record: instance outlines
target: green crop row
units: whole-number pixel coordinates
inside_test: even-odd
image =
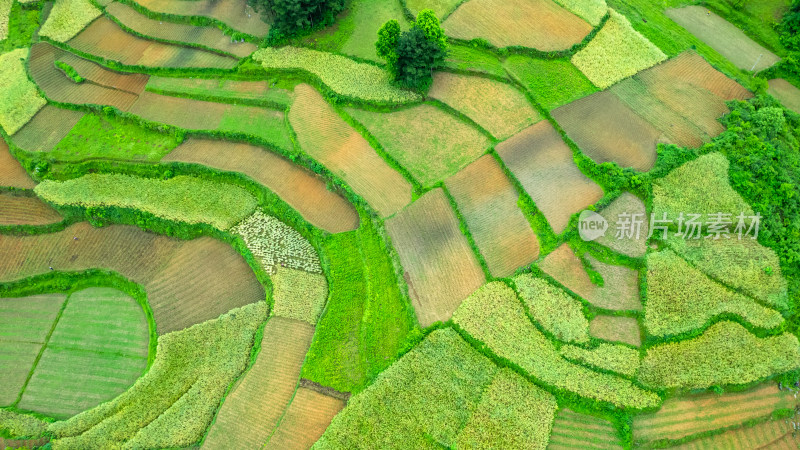
[[[590,23],[591,25],[596,26],[600,23],[603,17],[607,14],[608,10],[605,0],[556,0],[556,2],[566,9]]]
[[[279,267],[273,278],[274,315],[291,318],[308,322],[315,326],[327,299],[328,292],[326,279],[323,275],[296,270],[283,267]]]
[[[9,134],[14,134],[23,126],[46,104],[46,100],[40,96],[36,87],[26,76],[24,61],[28,58],[29,49],[18,49],[13,51],[0,55],[0,96],[3,100],[0,104],[0,126]]]
[[[319,258],[315,250],[307,240],[295,230],[274,217],[268,215],[261,211],[257,210],[231,230],[240,236],[254,255],[259,258],[265,270],[271,274],[276,274],[278,267],[282,266],[314,273],[322,273]]]
[[[7,409],[0,409],[0,439],[5,435],[12,438],[33,438],[41,436],[47,429],[49,422],[28,414],[24,414]]]
[[[589,323],[584,314],[581,302],[572,297],[563,290],[540,278],[536,278],[531,274],[516,276],[513,280],[519,295],[532,317],[547,331],[553,334],[558,341],[585,343],[589,341]]]
[[[592,367],[621,374],[629,377],[633,377],[638,369],[639,365],[639,351],[625,345],[601,343],[594,348],[588,349],[571,345],[566,345],[560,348],[561,355],[570,360]]]
[[[39,35],[45,37],[61,42],[66,42],[76,35],[82,30],[91,22],[103,13],[92,4],[90,0],[56,0],[52,9],[46,21],[39,30]]]

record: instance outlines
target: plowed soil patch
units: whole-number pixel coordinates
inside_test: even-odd
[[[352,205],[342,197],[328,190],[324,179],[267,150],[247,144],[224,141],[205,140],[191,138],[161,160],[165,162],[176,161],[200,164],[225,171],[243,173],[274,192],[295,209],[310,223],[331,233],[336,233],[357,229],[359,222],[359,217]]]
[[[581,448],[586,449],[613,449],[622,448],[618,435],[611,423],[593,416],[576,413],[568,409],[561,409],[557,414],[554,421],[548,448],[553,450]]]
[[[603,195],[602,189],[579,170],[574,161],[572,152],[549,122],[544,121],[526,129],[496,147],[497,151],[502,159],[546,218],[555,232],[560,233],[564,230],[573,214],[600,200]]]
[[[526,218],[517,205],[519,194],[504,173],[492,155],[486,155],[446,181],[446,186],[452,195],[493,275],[500,277],[511,275],[517,268],[531,263],[538,257],[539,249],[538,240]]]
[[[629,317],[602,315],[597,315],[590,322],[590,334],[594,337],[614,342],[622,342],[637,346],[641,345],[641,337],[638,322],[635,318]]]
[[[62,218],[60,214],[48,205],[36,197],[14,195],[8,192],[0,192],[0,225],[42,225],[60,222]]]
[[[791,423],[797,418],[792,418],[773,420],[752,426],[734,429],[720,434],[699,439],[675,448],[685,450],[741,449],[758,449],[765,448],[775,450],[784,448],[789,449],[799,448],[800,440],[794,440],[795,431]]]
[[[32,189],[36,183],[30,177],[20,164],[11,154],[8,146],[4,139],[0,136],[0,186],[16,187],[26,189]]]
[[[29,151],[50,151],[65,137],[84,115],[83,111],[77,111],[59,108],[48,104],[43,107],[30,122],[29,122],[13,136],[13,142],[22,149]]]
[[[344,408],[345,402],[339,399],[327,396],[313,390],[301,387],[297,391],[291,404],[275,433],[267,444],[265,448],[278,450],[291,449],[304,450],[311,447],[322,435],[336,414]]]
[[[95,84],[138,95],[142,93],[150,77],[149,75],[136,73],[122,73],[109,70],[95,63],[79,57],[71,53],[65,53],[59,56],[59,60],[63,61],[73,67],[79,75]]]
[[[239,31],[261,37],[266,36],[269,31],[269,25],[261,20],[261,15],[241,0],[202,0],[177,2],[172,0],[136,0],[139,4],[152,11],[171,14],[189,16],[203,16],[216,19]]]
[[[462,301],[485,281],[484,274],[465,237],[460,231],[458,220],[442,190],[433,189],[387,222],[387,228],[405,271],[404,276],[409,286],[409,293],[420,323],[424,327],[436,321],[447,321]]]

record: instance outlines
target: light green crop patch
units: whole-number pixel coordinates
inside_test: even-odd
[[[0,409],[0,429],[9,432],[11,436],[20,438],[25,437],[33,438],[41,436],[47,429],[49,423],[33,416],[3,409]]]
[[[14,0],[0,0],[0,42],[8,37],[9,17],[13,1]]]
[[[315,326],[321,313],[328,295],[327,281],[323,275],[305,272],[278,266],[277,272],[273,277],[274,298],[275,302],[274,311],[275,315],[305,321]]]
[[[322,273],[319,258],[313,246],[301,235],[297,231],[275,218],[258,210],[237,225],[231,230],[241,236],[247,246],[255,257],[259,259],[265,271],[272,275],[276,274],[279,267],[285,267],[315,273]]]
[[[28,57],[30,50],[22,48],[0,55],[0,99],[0,124],[7,133],[12,135],[25,125],[47,102],[39,93],[35,85],[28,79],[25,69],[25,61]]]
[[[589,323],[583,313],[582,303],[568,295],[565,291],[552,285],[543,279],[537,278],[530,274],[517,276],[514,281],[521,297],[533,318],[560,341],[584,343],[589,341]]]
[[[56,0],[52,10],[47,20],[42,26],[39,32],[39,36],[44,36],[60,42],[66,42],[75,36],[91,22],[103,13],[93,5],[90,0]]]
[[[561,355],[570,360],[578,362],[589,366],[611,371],[628,376],[634,376],[639,366],[639,351],[626,346],[617,344],[602,343],[592,349],[586,349],[581,347],[570,345],[566,345],[560,348]]]
[[[608,7],[605,0],[554,0],[559,4],[566,9],[585,20],[593,26],[597,26],[608,11]]]
[[[165,180],[113,174],[91,174],[64,182],[46,181],[35,187],[35,193],[47,201],[59,205],[74,205],[86,207],[120,207],[140,210],[166,219],[194,224],[206,223],[222,230],[226,230],[253,212],[256,206],[256,200],[249,192],[235,185],[214,182],[188,176],[178,176]]]

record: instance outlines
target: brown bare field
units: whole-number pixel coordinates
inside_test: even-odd
[[[526,218],[517,205],[519,194],[504,173],[492,155],[486,155],[447,180],[446,185],[456,202],[492,274],[498,277],[510,276],[518,268],[536,260],[539,254],[539,245],[538,240]]]
[[[203,16],[216,19],[239,31],[260,37],[266,36],[269,31],[270,25],[260,20],[260,14],[255,11],[242,0],[201,0],[182,2],[176,2],[172,0],[137,0],[138,4],[152,11],[177,15],[194,16]]]
[[[10,152],[8,145],[2,137],[0,137],[0,186],[15,187],[25,189],[32,189],[36,184]]]
[[[589,325],[590,329],[590,334],[594,337],[614,342],[621,342],[636,346],[641,346],[641,336],[638,322],[635,318],[629,317],[602,315],[598,315],[591,320]]]
[[[436,321],[447,321],[455,310],[466,297],[483,284],[485,278],[481,268],[466,239],[460,231],[458,220],[444,192],[440,189],[434,189],[424,195],[397,215],[386,222],[387,230],[398,253],[404,270],[404,277],[409,287],[409,293],[420,323],[424,328]]]
[[[650,170],[656,161],[656,146],[661,133],[610,91],[603,91],[553,110],[553,116],[569,136],[584,153],[598,163],[614,162],[623,167],[630,167],[642,171]]]
[[[567,244],[563,244],[545,257],[539,265],[541,269],[563,285],[597,307],[614,310],[641,310],[641,302],[639,298],[639,275],[637,271],[623,266],[616,266],[603,263],[587,254],[585,257],[591,265],[604,278],[604,286],[600,287],[592,283],[581,261]]]
[[[769,81],[769,86],[768,93],[779,100],[785,107],[799,114],[800,114],[800,89],[799,89],[784,79],[774,79]]]
[[[554,421],[549,444],[547,448],[553,450],[582,448],[607,449],[621,449],[622,445],[617,433],[611,423],[600,418],[589,415],[577,413],[565,408],[558,412]]]
[[[442,24],[448,36],[460,39],[470,40],[476,38],[484,38],[497,47],[518,46],[529,47],[544,51],[562,50],[567,49],[580,42],[592,29],[591,25],[549,0],[471,0],[458,7]]]
[[[299,382],[301,368],[313,336],[314,328],[309,324],[302,321],[273,316],[266,324],[261,344],[261,349],[254,365],[243,377],[226,398],[213,423],[203,444],[203,448],[220,448],[259,449],[268,441],[290,403]]]
[[[231,69],[237,64],[237,59],[206,51],[142,39],[126,32],[110,19],[104,16],[95,20],[79,34],[68,42],[71,47],[83,52],[119,62],[126,65],[138,65],[152,67],[183,68],[208,68]]]
[[[212,319],[233,308],[264,300],[265,296],[263,288],[241,256],[226,244],[207,237],[184,241],[145,232],[136,227],[117,225],[94,229],[87,223],[77,223],[60,232],[35,236],[12,236],[0,235],[0,254],[9,256],[0,259],[0,280],[9,281],[49,272],[51,266],[56,271],[75,271],[97,268],[115,271],[145,287],[153,311],[159,335]]]
[[[234,43],[231,37],[226,35],[219,28],[208,26],[203,27],[169,22],[164,22],[149,18],[139,13],[131,7],[123,3],[113,2],[106,7],[106,12],[114,17],[126,27],[143,35],[169,41],[182,42],[199,45],[229,53],[241,58],[247,57],[257,49],[256,45],[247,42],[241,43]]]
[[[86,82],[76,83],[53,64],[69,53],[47,43],[41,42],[36,44],[31,48],[29,68],[31,76],[36,83],[45,93],[49,99],[59,102],[67,103],[107,105],[113,106],[123,111],[127,111],[138,97],[134,94]]]
[[[497,146],[496,150],[504,162],[519,181],[548,221],[555,232],[560,233],[564,230],[573,214],[600,200],[603,195],[602,188],[583,174],[575,164],[572,152],[549,122],[543,121],[530,127]]]
[[[299,387],[286,413],[272,437],[266,445],[266,449],[285,450],[295,449],[302,450],[310,448],[322,435],[336,414],[344,408],[345,404],[343,400],[328,396],[307,388]]]
[[[161,160],[164,162],[175,161],[200,164],[225,171],[243,173],[274,192],[295,209],[311,224],[331,233],[349,231],[358,228],[359,222],[358,214],[350,203],[339,195],[327,189],[325,180],[313,173],[265,149],[244,143],[240,143],[190,138]]]
[[[13,137],[13,142],[19,147],[28,151],[50,151],[63,139],[84,115],[85,112],[59,108],[48,103],[24,126]]]
[[[384,217],[388,217],[401,209],[411,201],[412,186],[385,161],[381,158],[365,139],[339,116],[315,89],[308,85],[302,84],[295,87],[296,99],[289,113],[289,120],[304,151],[324,165],[332,172],[342,178],[357,194],[361,196]]]
[[[61,215],[51,207],[36,197],[16,195],[12,192],[0,192],[0,226],[5,225],[42,225],[60,222],[62,219]]]
[[[667,9],[665,14],[698,38],[743,70],[758,72],[775,64],[780,58],[751,39],[740,29],[702,6],[686,6],[681,8]]]
[[[793,408],[799,404],[790,391],[779,391],[775,382],[769,382],[749,390],[723,394],[707,393],[668,398],[659,410],[654,413],[635,416],[633,422],[634,442],[642,443],[660,439],[678,439],[695,434],[738,425],[750,420],[768,416],[777,409],[786,408]]]
[[[695,440],[674,448],[685,450],[741,449],[761,449],[765,448],[774,449],[784,448],[791,449],[799,448],[800,441],[795,441],[793,446],[780,447],[785,437],[788,445],[793,439],[794,429],[791,423],[794,418],[772,420],[748,427],[739,428],[716,435]]]
[[[144,90],[150,76],[146,74],[132,73],[122,73],[109,70],[91,61],[81,58],[74,54],[65,52],[64,54],[59,56],[59,60],[63,61],[73,67],[79,75],[95,84],[137,95],[141,94]]]
[[[437,99],[468,116],[498,139],[503,140],[511,136],[524,128],[541,120],[540,116],[532,107],[523,93],[504,83],[481,77],[455,74],[444,72],[435,72],[432,86],[428,93],[429,97]]]
[[[254,81],[208,78],[178,78],[153,76],[149,80],[147,87],[151,90],[190,95],[222,97],[229,100],[237,100],[242,99],[268,101],[282,105],[289,106],[293,99],[293,92],[287,89],[270,86],[270,81]]]
[[[647,249],[646,243],[649,232],[649,220],[644,202],[630,192],[625,192],[598,213],[607,220],[609,227],[604,235],[595,241],[616,251],[631,257],[643,257]],[[634,232],[630,238],[621,233],[617,237],[619,225],[630,218],[631,224],[634,219],[635,214],[642,222],[638,238]],[[629,216],[621,216],[625,213]]]
[[[219,127],[223,116],[230,105],[225,104],[161,95],[148,92],[144,92],[132,107],[130,112],[150,121],[164,123],[182,128],[194,130],[215,130]]]

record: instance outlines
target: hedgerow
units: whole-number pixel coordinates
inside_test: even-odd
[[[307,240],[295,230],[274,217],[258,210],[230,230],[241,237],[255,257],[259,259],[264,269],[271,274],[276,274],[279,267],[286,267],[316,273],[322,272],[318,255],[315,250]]]
[[[21,413],[6,409],[0,409],[0,437],[6,433],[15,438],[32,438],[41,436],[47,429],[49,423],[35,416]]]
[[[81,83],[85,80],[73,67],[66,63],[62,61],[55,61],[54,64],[57,68],[64,72],[64,74],[74,81],[76,83]]]
[[[27,76],[25,68],[25,61],[28,57],[29,49],[18,49],[13,51],[0,55],[0,96],[3,100],[0,104],[0,125],[9,135],[13,135],[33,117],[47,102],[39,93],[36,87]]]
[[[657,394],[638,387],[629,381],[609,374],[596,372],[579,365],[568,362],[558,352],[554,346],[528,319],[521,303],[512,289],[501,282],[492,282],[482,287],[465,300],[454,313],[452,320],[472,338],[484,343],[493,353],[519,367],[541,382],[553,387],[561,394],[584,397],[620,408],[639,409],[653,408],[662,401]]]
[[[605,0],[556,0],[556,2],[566,9],[585,20],[593,26],[597,26],[601,21],[603,17],[607,14],[608,10]]]
[[[603,27],[591,41],[580,51],[573,56],[571,60],[574,65],[583,72],[590,81],[597,86],[604,89],[627,77],[631,76],[668,58],[662,51],[634,29],[626,17],[610,9],[610,17]]]
[[[76,35],[82,30],[91,22],[102,14],[100,10],[94,6],[91,0],[56,0],[47,20],[42,26],[39,31],[39,35],[61,42],[66,42]]]
[[[290,70],[301,70],[312,74],[319,78],[322,83],[339,95],[371,102],[386,103],[407,103],[421,100],[420,94],[394,86],[387,71],[379,66],[355,61],[344,56],[297,47],[286,46],[278,48],[264,48],[251,55],[254,60],[262,63],[267,70],[279,69]]]
[[[583,305],[577,300],[561,289],[540,278],[536,278],[531,274],[525,274],[514,278],[514,283],[520,296],[531,315],[544,329],[551,333],[560,341],[585,343],[589,341],[589,323],[583,312]]]
[[[273,286],[274,314],[278,316],[302,320],[315,325],[324,306],[328,292],[326,278],[322,275],[278,266],[276,274],[272,278]]]
[[[36,186],[35,191],[40,197],[51,203],[58,205],[76,205],[90,208],[94,207],[115,206],[140,210],[175,221],[191,223],[207,223],[221,230],[226,230],[253,212],[256,206],[256,199],[245,190],[235,185],[219,183],[189,176],[178,176],[164,180],[114,174],[89,174],[82,177],[61,182],[47,180]]]
[[[739,315],[756,327],[772,329],[779,326],[783,321],[781,314],[774,310],[762,306],[752,299],[738,293],[712,280],[671,251],[667,250],[649,254],[647,258],[647,298],[644,321],[645,327],[649,334],[657,336],[676,335],[699,328],[717,315],[725,313]]]
[[[572,361],[600,369],[618,373],[630,377],[634,376],[639,366],[639,351],[625,345],[601,343],[592,349],[588,349],[572,345],[566,345],[560,348],[561,355]]]
[[[179,331],[163,335],[159,339],[155,362],[149,371],[127,391],[115,399],[63,421],[51,424],[47,430],[55,437],[52,448],[166,448],[191,446],[199,441],[208,426],[226,391],[247,366],[257,329],[266,320],[268,307],[264,301],[235,309],[219,318]]]
[[[796,369],[800,366],[800,345],[797,337],[790,333],[786,333],[773,337],[759,338],[749,332],[741,325],[735,322],[721,321],[708,328],[703,335],[689,340],[662,344],[649,348],[642,362],[638,378],[643,384],[656,388],[677,388],[700,389],[720,385],[743,385]]]

